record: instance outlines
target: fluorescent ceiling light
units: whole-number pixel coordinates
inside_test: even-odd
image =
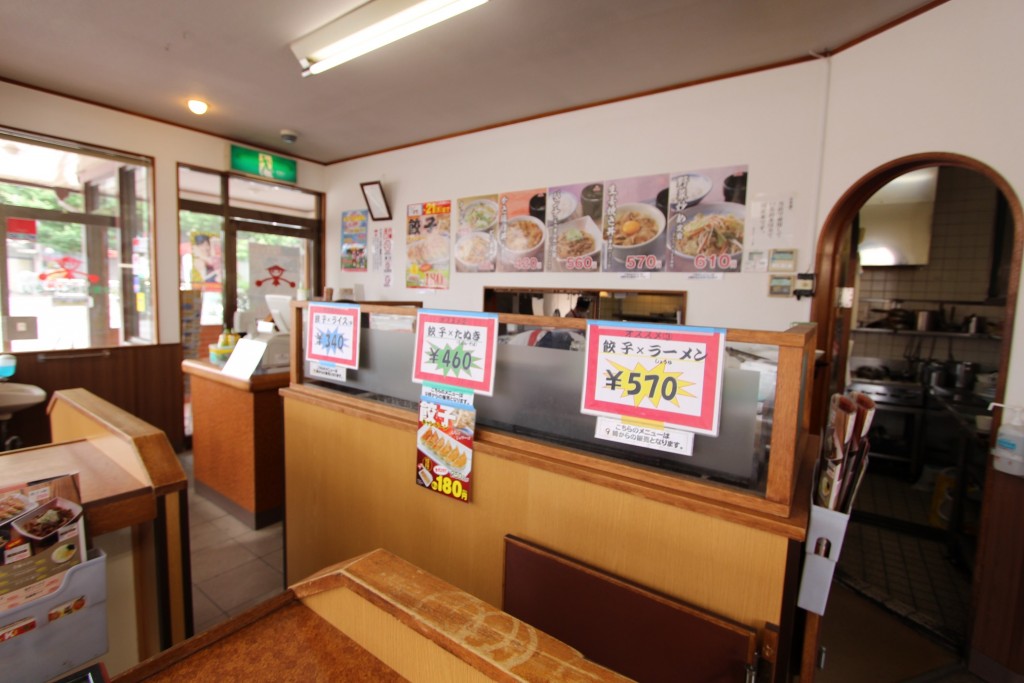
[[[483,4],[488,0],[372,0],[293,43],[290,47],[304,69],[303,76],[320,73]]]

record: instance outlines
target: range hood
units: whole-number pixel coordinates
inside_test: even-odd
[[[937,166],[908,173],[895,179],[879,190],[864,204],[859,213],[860,240],[858,250],[862,266],[900,266],[927,265],[929,256],[938,172]]]

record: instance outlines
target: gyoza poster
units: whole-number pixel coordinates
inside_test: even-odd
[[[473,460],[473,438],[475,427],[475,409],[471,406],[423,396],[420,403],[419,428],[417,434],[417,465],[416,484],[451,498],[465,502],[470,501]]]
[[[409,205],[407,212],[407,253],[406,286],[410,288],[422,288],[445,289],[449,287],[451,249],[451,201],[438,201]]]

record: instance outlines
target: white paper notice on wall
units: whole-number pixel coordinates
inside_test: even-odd
[[[782,195],[757,195],[748,205],[745,225],[743,271],[748,272],[763,272],[768,269],[767,254],[769,250],[774,249],[793,247],[795,242],[795,209],[797,205],[796,193]]]

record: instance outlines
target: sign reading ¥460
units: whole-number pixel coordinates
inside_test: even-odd
[[[231,144],[230,153],[230,166],[232,170],[273,180],[291,183],[297,183],[297,165],[295,160]]]

